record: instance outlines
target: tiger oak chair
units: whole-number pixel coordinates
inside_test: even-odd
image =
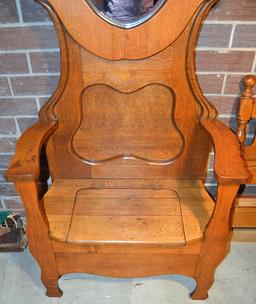
[[[59,297],[62,293],[58,286],[58,280],[63,274],[81,272],[106,276],[125,278],[151,276],[166,274],[181,274],[195,278],[197,286],[191,295],[192,299],[205,299],[214,279],[214,271],[226,254],[229,242],[232,205],[240,184],[245,182],[248,176],[241,157],[237,137],[224,125],[216,119],[216,110],[203,96],[195,74],[195,47],[202,22],[216,0],[159,0],[150,12],[130,22],[123,23],[98,11],[91,1],[81,0],[38,0],[50,14],[57,32],[61,51],[61,77],[56,91],[39,113],[39,121],[24,133],[18,142],[16,151],[7,174],[9,180],[14,182],[26,208],[27,220],[27,231],[31,253],[41,267],[41,278],[47,290],[47,296]],[[203,184],[205,178],[209,154],[213,146],[215,153],[214,170],[218,185],[216,202],[208,193]],[[42,191],[40,155],[45,148],[52,183],[48,191]]]
[[[250,122],[256,119],[256,99],[253,94],[253,90],[256,85],[256,76],[252,75],[248,75],[243,78],[244,90],[241,95],[238,108],[237,119],[237,135],[242,148],[242,156],[245,161],[245,165],[249,173],[249,178],[245,184],[256,184],[256,140],[255,135],[256,130],[254,127],[254,138],[251,144],[246,144],[246,137],[248,132]],[[249,196],[241,195],[237,200],[234,219],[233,227],[240,228],[256,228],[256,196]]]

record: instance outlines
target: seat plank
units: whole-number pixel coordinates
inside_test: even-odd
[[[68,237],[69,242],[92,242],[125,243],[148,243],[152,244],[156,243],[160,244],[165,243],[185,244],[184,234],[182,226],[181,216],[73,216],[70,231]]]
[[[44,202],[46,214],[49,222],[51,238],[66,242],[79,243],[96,242],[119,243],[148,243],[153,244],[180,245],[202,239],[204,230],[211,216],[214,207],[214,203],[200,180],[188,179],[78,179],[70,180],[64,179],[62,180],[55,180],[52,186],[45,196]]]

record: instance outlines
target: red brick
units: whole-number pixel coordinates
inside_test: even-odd
[[[10,78],[14,93],[14,94],[19,95],[34,95],[32,94],[41,95],[45,95],[52,94],[57,85],[59,77],[57,76],[26,76],[22,77],[14,77]]]
[[[46,11],[42,6],[38,4],[33,0],[22,0],[20,1],[22,12],[24,22],[30,22],[49,21],[50,19]]]
[[[7,50],[23,49],[44,48],[57,48],[58,46],[56,35],[54,30],[52,26],[34,26],[32,27],[20,27],[4,28],[0,28],[0,49]]]
[[[243,47],[245,48],[256,47],[256,25],[237,25],[235,29],[234,37],[233,40],[232,47]],[[256,7],[255,9],[255,20],[256,18]]]
[[[204,93],[221,93],[222,86],[223,80],[223,75],[207,74],[199,74],[201,75],[197,75],[201,88]]]
[[[231,36],[232,25],[216,24],[204,24],[201,31],[199,38],[198,45],[200,47],[227,47],[229,44],[230,34]]]
[[[9,99],[1,99],[0,102],[0,116],[9,116],[14,115],[12,116],[19,115],[36,115],[37,113],[37,108],[35,99],[13,99],[7,98]]]
[[[208,51],[197,51],[197,70],[200,71],[223,72],[221,71],[230,72],[244,72],[246,73],[251,71],[252,64],[254,59],[254,51],[234,51],[230,52]]]
[[[47,98],[43,97],[41,98],[39,98],[40,107],[42,108],[44,105],[49,99],[50,98],[45,97]]]
[[[256,0],[220,0],[217,5],[213,8],[208,17],[208,20],[228,20],[249,21],[255,21],[256,4]]]
[[[243,75],[228,75],[226,82],[224,93],[227,94],[241,94],[239,93],[243,90],[243,86],[242,81]]]
[[[223,114],[227,115],[236,114],[239,98],[237,97],[216,96],[207,96],[207,98],[216,108],[219,114]]]
[[[7,78],[1,77],[0,80],[0,96],[6,96],[11,95],[11,94]]]
[[[13,156],[14,155],[4,154],[0,154],[0,167],[1,169],[5,169],[8,168],[10,161]]]
[[[18,196],[18,195],[14,186],[12,183],[0,183],[0,192],[2,196]]]
[[[1,55],[0,56],[0,61],[1,63],[0,68],[0,72],[1,74],[20,73],[28,73],[29,71],[27,62],[27,58],[25,54],[3,54]]]
[[[17,198],[13,199],[6,199],[5,198],[4,203],[7,209],[11,210],[16,209],[24,209],[24,207],[20,199],[19,198],[15,199]]]
[[[18,16],[16,8],[15,0],[0,0],[0,23],[14,23],[19,21],[18,18]]]
[[[34,53],[30,53],[30,55],[32,67],[33,72],[38,73],[58,72],[60,71],[60,56],[59,52],[38,52]]]
[[[5,177],[6,173],[6,169],[0,169],[0,183],[6,182],[6,178]]]
[[[5,135],[13,135],[17,134],[17,132],[14,119],[10,118],[0,118],[0,134]]]
[[[25,118],[19,118],[17,119],[18,123],[21,133],[22,133],[27,129],[33,125],[37,120],[37,118],[27,118],[23,117]]]
[[[0,138],[0,153],[10,153],[15,151],[15,147],[16,143],[17,140],[14,138]]]

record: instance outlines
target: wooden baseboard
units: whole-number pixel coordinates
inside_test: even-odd
[[[231,241],[234,242],[256,242],[256,229],[233,229],[232,237]]]
[[[256,228],[256,197],[241,197],[237,199],[237,201],[235,207],[233,223],[233,228]]]

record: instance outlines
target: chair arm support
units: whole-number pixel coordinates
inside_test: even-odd
[[[24,133],[18,141],[16,147],[16,152],[14,156],[11,160],[10,165],[7,171],[6,176],[8,180],[13,182],[24,181],[35,181],[39,178],[40,172],[40,153],[43,145],[50,135],[56,130],[57,126],[57,121],[37,121],[34,125],[24,132]]]
[[[241,157],[240,146],[237,138],[235,134],[227,127],[221,122],[217,120],[202,119],[200,122],[203,127],[208,133],[212,139],[213,145],[215,151],[215,155],[214,170],[216,178],[219,183],[239,183],[246,183],[249,176],[248,172],[245,168],[243,159]]]

